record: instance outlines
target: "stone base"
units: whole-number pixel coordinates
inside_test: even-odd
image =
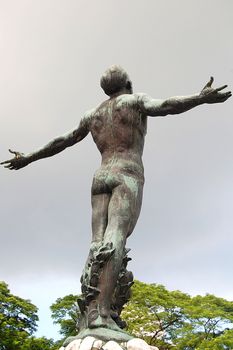
[[[133,338],[127,341],[120,341],[113,340],[109,341],[105,341],[99,338],[99,336],[95,337],[91,336],[86,336],[85,338],[81,339],[75,339],[71,340],[71,338],[75,338],[77,337],[72,337],[68,338],[71,342],[66,346],[61,347],[59,350],[159,350],[158,348],[153,346],[149,346],[146,342],[141,339],[137,338]],[[106,329],[104,329],[104,332],[109,331]]]
[[[83,339],[87,337],[96,339],[101,340],[106,343],[110,339],[119,343],[124,342],[126,342],[134,338],[123,330],[119,329],[120,330],[114,330],[107,328],[101,327],[97,327],[99,328],[95,328],[89,329],[90,328],[85,329],[80,332],[79,332],[77,336],[67,338],[64,343],[65,348],[71,341]]]

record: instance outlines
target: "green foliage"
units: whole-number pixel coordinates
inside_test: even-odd
[[[146,341],[151,345],[157,346],[161,349],[169,349],[173,343],[173,339],[176,338],[178,329],[182,328],[185,322],[185,308],[190,304],[191,297],[188,295],[179,291],[167,291],[163,285],[147,284],[137,281],[136,280],[132,288],[132,296],[130,302],[125,307],[122,313],[122,318],[127,322],[128,326],[127,330],[136,337],[140,337]]]
[[[44,337],[39,338],[31,337],[30,337],[25,340],[23,346],[19,349],[22,350],[56,350],[58,349],[57,345],[54,344],[53,339],[48,339]]]
[[[10,291],[6,283],[0,281],[0,350],[57,350],[59,347],[54,343],[52,339],[46,339],[45,337],[39,338],[32,336],[37,327],[38,316],[37,315],[37,307],[28,300],[23,299],[10,293]]]
[[[164,286],[152,284],[151,285],[136,281],[133,287],[133,293],[130,301],[123,310],[122,315],[128,324],[128,331],[138,337],[142,338],[152,345],[158,346],[161,349],[197,350],[212,349],[216,350],[233,348],[233,343],[232,330],[228,329],[233,327],[233,303],[222,298],[215,297],[214,295],[197,296],[193,297],[179,291],[167,291]]]
[[[37,308],[28,300],[23,299],[10,293],[10,290],[5,282],[0,282],[0,340],[1,338],[0,346],[0,350],[19,350],[24,343],[26,338],[27,338],[35,331],[37,326],[36,323],[38,320],[37,312]]]
[[[208,294],[204,296],[197,296],[192,298],[192,301],[186,310],[188,323],[183,328],[179,330],[179,336],[175,342],[177,345],[178,349],[195,349],[202,350],[210,348],[215,349],[233,349],[233,340],[231,327],[233,327],[233,302]]]
[[[77,303],[77,298],[79,297],[71,294],[62,298],[58,298],[51,306],[50,308],[52,312],[52,317],[55,323],[60,325],[61,329],[60,328],[60,333],[65,337],[71,336],[77,334],[77,329],[76,325],[80,315],[79,309]]]
[[[132,297],[122,312],[121,316],[127,322],[128,326],[127,331],[135,336],[143,339],[151,345],[157,346],[161,350],[224,350],[228,350],[233,349],[233,316],[233,302],[208,294],[204,296],[197,296],[193,297],[179,291],[168,291],[164,286],[155,284],[146,284],[135,280],[132,290]],[[69,295],[65,297],[57,299],[55,303],[51,306],[52,316],[56,323],[60,325],[62,335],[67,336],[77,334],[76,325],[79,315],[78,309],[76,301],[78,296]]]

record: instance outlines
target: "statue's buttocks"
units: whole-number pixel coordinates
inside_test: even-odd
[[[139,162],[128,160],[119,157],[119,154],[114,154],[113,158],[108,158],[108,161],[102,164],[100,168],[95,172],[92,185],[92,194],[111,193],[118,186],[122,186],[126,183],[130,181],[134,181],[136,186],[143,186],[144,182],[144,170],[141,160],[139,164]]]

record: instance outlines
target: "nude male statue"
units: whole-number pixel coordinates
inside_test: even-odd
[[[30,163],[43,158],[52,156],[81,141],[90,132],[94,141],[102,156],[102,162],[100,167],[94,175],[91,193],[92,199],[92,243],[86,270],[88,270],[89,262],[95,263],[93,256],[99,257],[104,255],[104,248],[99,254],[94,254],[96,247],[106,247],[109,255],[105,265],[98,271],[96,282],[91,285],[90,278],[88,283],[90,284],[87,294],[93,289],[97,291],[96,296],[88,301],[88,320],[86,326],[90,328],[103,327],[114,329],[119,329],[111,316],[112,295],[113,296],[122,262],[127,237],[131,234],[135,226],[141,209],[144,179],[142,156],[147,125],[147,116],[157,117],[182,113],[192,108],[205,103],[220,103],[225,101],[231,96],[231,92],[222,92],[228,85],[217,88],[212,88],[213,78],[207,83],[200,93],[188,96],[176,97],[163,100],[152,99],[146,94],[133,93],[132,84],[126,71],[118,66],[111,66],[103,75],[101,79],[101,86],[109,98],[97,107],[84,115],[78,127],[71,132],[55,139],[41,149],[27,155],[17,152],[9,151],[15,154],[15,158],[2,162],[6,168],[17,170],[24,167]]]

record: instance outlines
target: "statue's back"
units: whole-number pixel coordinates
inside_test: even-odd
[[[126,153],[130,156],[141,158],[144,144],[144,137],[146,133],[147,121],[147,117],[141,114],[137,106],[137,100],[135,95],[120,95],[104,102],[98,107],[96,109],[91,118],[90,125],[89,127],[93,138],[98,148],[102,155],[106,153],[110,154],[115,153],[115,154]]]

